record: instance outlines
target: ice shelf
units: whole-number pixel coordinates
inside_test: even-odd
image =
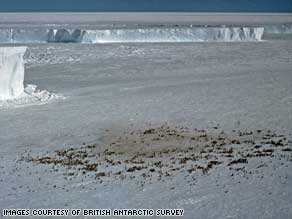
[[[254,41],[260,41],[264,32],[264,27],[190,27],[180,26],[178,27],[155,27],[133,28],[111,29],[58,29],[36,28],[2,28],[0,34],[0,43],[78,43],[85,43],[89,44],[102,43],[134,43],[141,42],[139,43],[164,42],[204,42],[215,41],[223,42]]]

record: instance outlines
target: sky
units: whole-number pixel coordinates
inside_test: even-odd
[[[0,11],[4,12],[9,11],[99,11],[165,11],[207,11],[214,12],[212,11],[223,12],[292,12],[292,0],[0,0]]]

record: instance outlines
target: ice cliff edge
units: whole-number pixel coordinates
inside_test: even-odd
[[[0,47],[0,100],[4,100],[17,98],[18,97],[24,92],[24,59],[23,57],[26,51],[27,47]]]
[[[102,43],[142,43],[165,42],[207,42],[212,41],[227,42],[250,41],[261,41],[264,31],[264,27],[191,27],[180,26],[176,27],[151,27],[115,29],[58,29],[36,28],[2,28],[0,32],[0,43],[8,43],[12,44],[19,43],[85,43],[89,44]]]

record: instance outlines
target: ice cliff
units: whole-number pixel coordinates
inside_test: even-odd
[[[183,27],[148,27],[140,28],[108,29],[57,29],[35,28],[25,28],[27,29],[16,28],[0,29],[0,43],[113,43],[148,42],[191,42],[214,41],[221,41],[225,42],[234,41],[260,41],[264,32],[264,27],[187,27]]]

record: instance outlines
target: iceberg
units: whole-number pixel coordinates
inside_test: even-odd
[[[17,98],[18,97],[24,92],[24,61],[23,57],[26,51],[27,47],[0,47],[0,100],[4,100]]]
[[[3,108],[17,107],[33,105],[44,104],[52,100],[57,99],[65,99],[65,97],[61,95],[55,94],[45,90],[40,90],[36,85],[28,84],[24,87],[24,77],[25,73],[24,60],[24,55],[28,47],[0,47],[0,109]]]

